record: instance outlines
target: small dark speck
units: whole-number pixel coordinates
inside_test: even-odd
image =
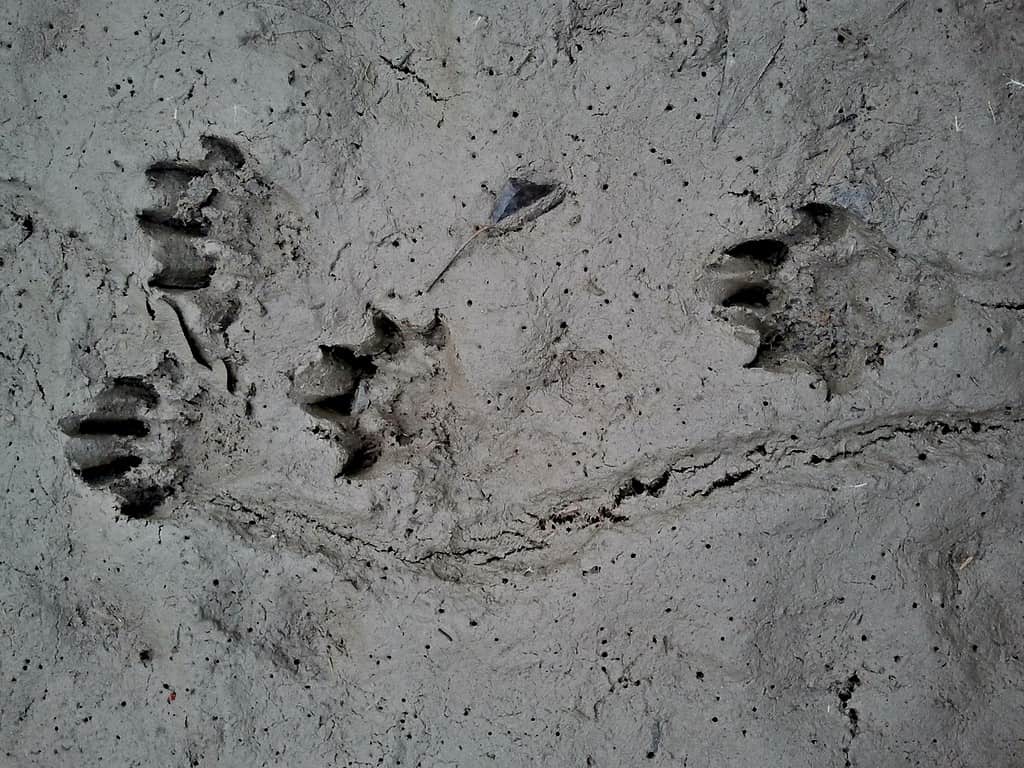
[[[24,235],[19,244],[24,242],[34,234],[35,228],[34,222],[31,216],[25,215],[21,220],[21,225]]]

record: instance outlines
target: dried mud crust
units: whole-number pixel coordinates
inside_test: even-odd
[[[723,258],[708,267],[705,284],[716,315],[734,324],[755,350],[744,366],[778,372],[811,371],[823,381],[829,396],[846,393],[857,384],[866,369],[883,367],[887,354],[949,321],[955,295],[948,281],[899,251],[849,209],[822,203],[810,203],[797,209],[801,222],[791,230],[740,241],[725,249]]]
[[[0,48],[12,70],[3,97],[5,174],[25,180],[46,205],[1,205],[0,376],[6,547],[1,551],[0,766],[637,766],[1021,765],[1022,498],[1020,198],[1021,96],[1021,2],[553,3],[425,4],[407,15],[384,3],[13,3]],[[514,235],[481,234],[434,293],[416,295],[486,218],[484,182],[542,171],[572,187],[563,204]],[[858,216],[845,233],[792,235],[778,208],[808,199],[843,205]],[[309,210],[299,261],[276,246],[281,184]],[[961,298],[951,324],[929,331],[933,277],[914,255],[946,270]],[[190,358],[237,366],[235,395],[210,385],[193,424],[177,415],[209,377]],[[172,491],[146,520],[113,517],[115,492],[166,486]],[[237,140],[243,160],[209,167],[195,127]],[[848,275],[892,300],[847,308],[835,285]],[[401,349],[367,343],[377,337],[369,302],[401,329]],[[98,475],[79,480],[61,454],[65,444],[97,456]],[[416,336],[437,305],[452,337],[440,350]],[[700,254],[757,274],[723,288]],[[163,381],[151,364],[169,348],[181,362],[183,382]],[[164,178],[133,200],[148,161],[166,164]],[[377,451],[346,466],[348,436],[365,437]],[[131,383],[111,414],[98,394]],[[866,252],[862,268],[847,263],[849,245]],[[919,267],[917,311],[905,305]]]

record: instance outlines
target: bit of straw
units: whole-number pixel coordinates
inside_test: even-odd
[[[458,259],[474,240],[483,234],[489,232],[494,229],[494,225],[486,225],[481,227],[457,249],[444,267],[427,287],[425,291],[429,293],[444,276],[456,262]]]

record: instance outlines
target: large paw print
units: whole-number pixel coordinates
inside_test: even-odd
[[[430,379],[441,374],[444,368],[436,356],[447,344],[447,331],[439,315],[425,327],[403,326],[379,310],[372,310],[372,335],[359,345],[320,345],[317,358],[298,368],[291,376],[290,398],[320,423],[314,430],[336,445],[340,456],[336,476],[354,477],[362,474],[375,465],[384,451],[409,445],[429,428],[428,415],[421,412],[425,397],[416,397],[420,389],[431,386]]]
[[[204,160],[194,163],[167,160],[154,163],[146,170],[146,176],[157,197],[156,205],[143,209],[137,216],[138,224],[155,242],[154,256],[158,265],[148,282],[151,286],[173,290],[195,290],[209,286],[223,256],[221,249],[208,242],[213,228],[221,229],[221,223],[225,221],[224,186],[238,186],[224,183],[228,176],[241,170],[246,162],[240,150],[229,141],[214,137],[203,137],[202,142],[207,152]]]
[[[751,343],[754,351],[746,366],[778,372],[811,371],[823,379],[829,396],[844,393],[857,383],[865,368],[882,366],[887,352],[940,323],[943,313],[948,311],[948,286],[888,245],[880,235],[846,209],[813,202],[797,210],[802,223],[786,233],[742,241],[726,249],[724,258],[708,268],[709,293],[718,315],[732,322]]]
[[[156,264],[147,282],[173,310],[197,362],[209,368],[214,361],[223,361],[228,370],[229,387],[239,355],[232,353],[226,331],[239,314],[241,297],[258,291],[238,289],[243,285],[253,288],[298,258],[301,221],[287,206],[279,205],[278,194],[253,170],[240,149],[227,139],[206,135],[200,139],[206,155],[200,161],[162,160],[150,165],[146,172],[155,200],[136,215],[139,226],[152,242],[152,254]]]
[[[89,487],[110,491],[118,500],[119,512],[130,518],[150,517],[174,491],[184,474],[183,469],[176,465],[175,437],[161,414],[161,399],[151,380],[135,377],[120,377],[109,380],[91,402],[85,413],[68,416],[60,420],[60,428],[69,437],[65,452],[72,470]]]

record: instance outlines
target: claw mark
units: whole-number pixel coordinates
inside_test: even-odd
[[[208,370],[212,370],[211,364],[204,353],[196,337],[190,330],[186,322],[181,308],[175,303],[166,297],[162,297],[163,301],[171,308],[177,319],[184,338],[194,360],[199,364]]]
[[[734,258],[745,259],[766,264],[773,267],[777,267],[781,265],[788,255],[789,248],[784,242],[774,239],[764,238],[740,242],[726,249],[725,253]]]

